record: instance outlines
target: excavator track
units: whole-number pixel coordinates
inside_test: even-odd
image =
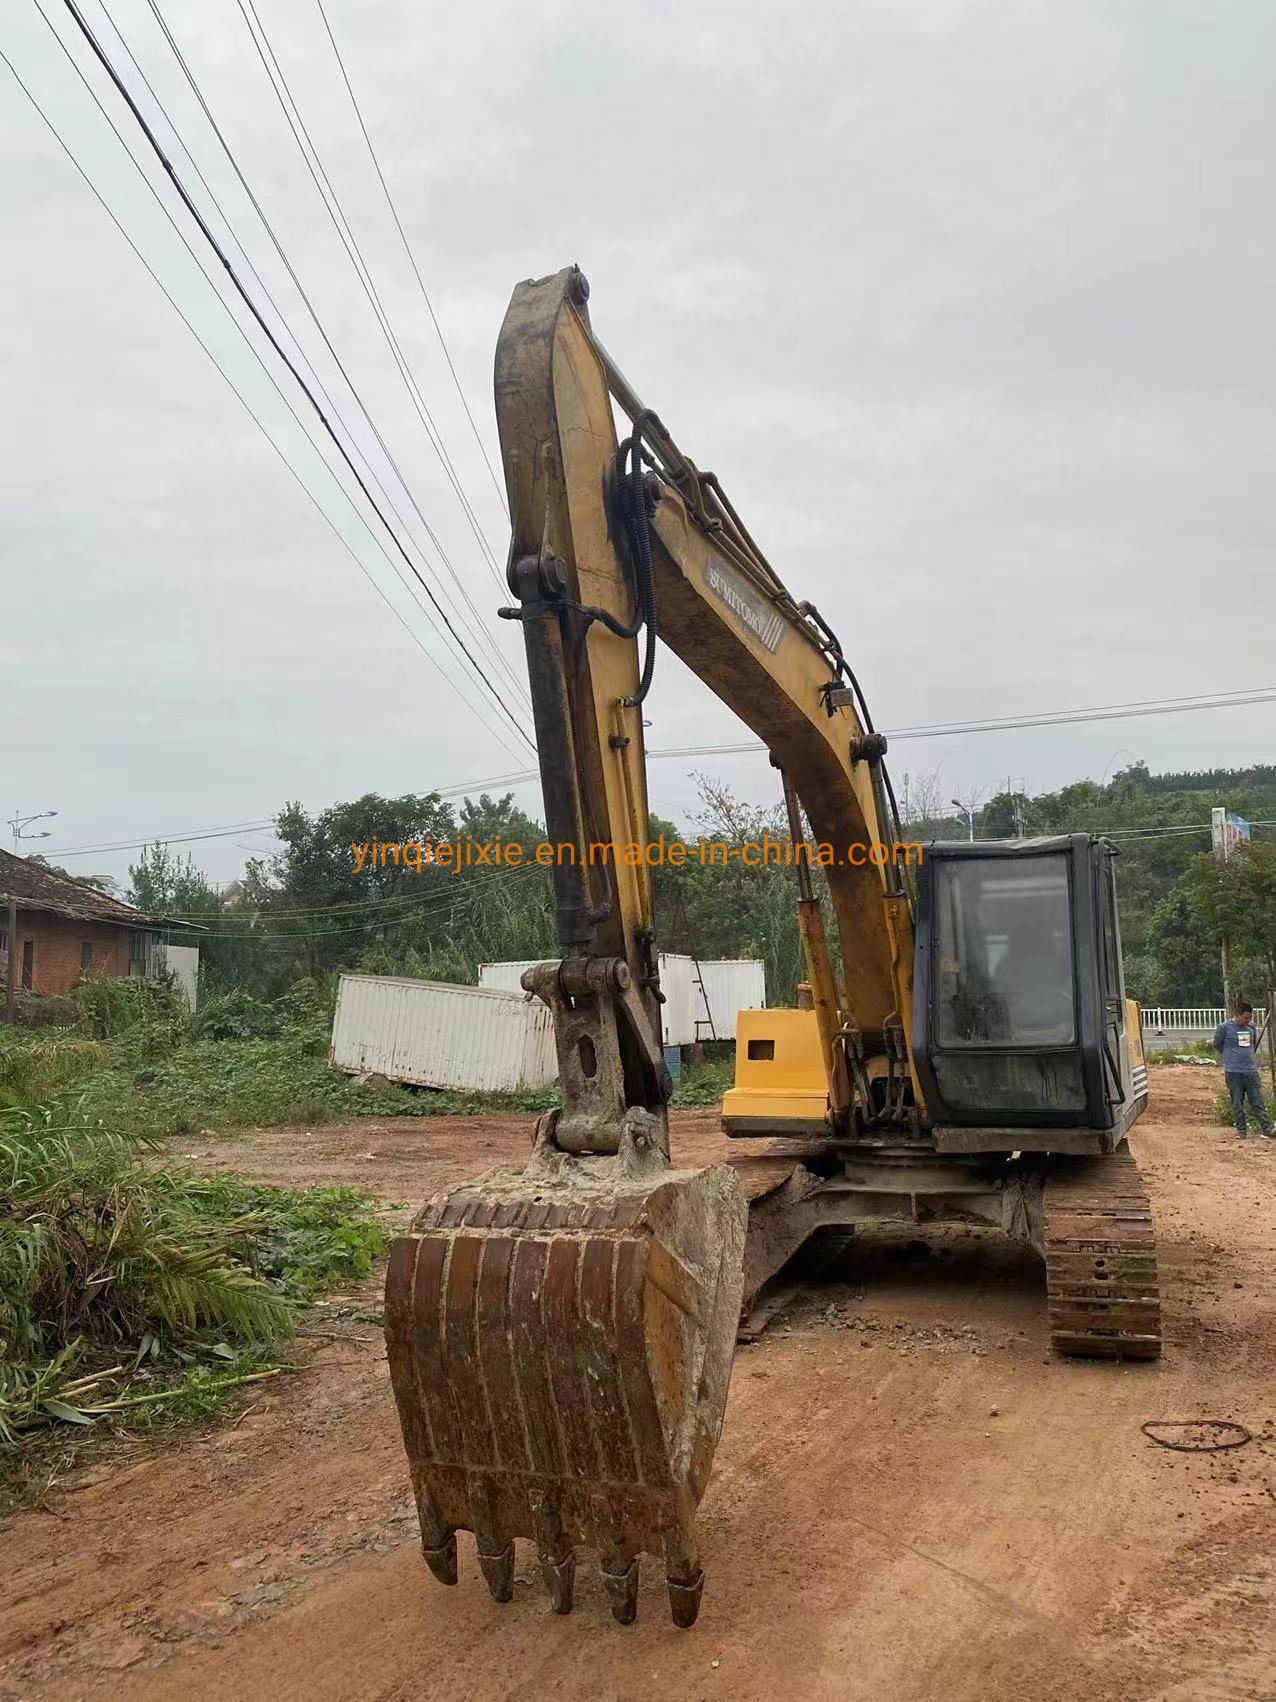
[[[1052,1347],[1058,1354],[1136,1360],[1155,1360],[1161,1353],[1161,1320],[1154,1223],[1147,1192],[1129,1147],[1123,1144],[1114,1154],[1060,1163],[1045,1180],[1043,1225]]]

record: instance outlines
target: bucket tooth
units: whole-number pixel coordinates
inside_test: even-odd
[[[622,1561],[603,1566],[602,1574],[614,1618],[621,1624],[633,1623],[637,1615],[640,1568],[639,1556],[634,1556],[626,1562]]]
[[[456,1585],[458,1580],[457,1542],[453,1531],[440,1546],[432,1548],[423,1545],[423,1554],[427,1564],[434,1577],[440,1582],[448,1586]]]
[[[692,1579],[680,1579],[670,1574],[666,1579],[672,1619],[676,1626],[685,1629],[692,1627],[696,1622],[700,1608],[704,1582],[704,1573],[701,1568]]]
[[[687,1629],[695,1624],[699,1612],[705,1575],[700,1564],[693,1523],[689,1517],[665,1533],[666,1580],[672,1619],[679,1628]]]
[[[575,1568],[575,1553],[569,1549],[564,1557],[556,1560],[542,1550],[540,1557],[542,1575],[553,1611],[561,1615],[571,1613],[573,1604]]]
[[[553,1611],[559,1614],[571,1613],[573,1604],[575,1567],[575,1553],[564,1532],[560,1510],[544,1493],[534,1493],[530,1498],[536,1529],[536,1538],[542,1575]]]
[[[512,1599],[515,1556],[515,1548],[512,1540],[495,1553],[486,1553],[481,1550],[478,1555],[479,1564],[493,1599],[499,1602],[507,1602]]]

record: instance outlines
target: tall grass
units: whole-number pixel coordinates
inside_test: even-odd
[[[253,1212],[210,1211],[194,1180],[176,1170],[152,1169],[140,1164],[135,1142],[56,1102],[40,1109],[11,1109],[0,1117],[0,1360],[6,1369],[0,1388],[0,1444],[13,1445],[23,1432],[69,1412],[71,1392],[85,1377],[118,1383],[141,1359],[222,1344],[264,1344],[292,1330],[293,1301],[253,1270],[254,1248],[269,1226]]]
[[[210,1180],[154,1156],[155,1121],[139,1111],[148,1087],[179,1057],[287,1046],[287,1040],[226,1043],[200,1040],[184,1007],[166,988],[138,983],[89,983],[66,1001],[77,1027],[0,1032],[0,1452],[12,1454],[49,1425],[152,1416],[178,1408],[201,1415],[234,1383],[265,1373],[275,1344],[291,1335],[298,1305],[329,1284],[370,1274],[385,1239],[366,1197],[351,1189],[281,1190],[224,1175]],[[305,993],[271,1017],[282,1036],[299,1007],[310,1012],[314,1000]]]

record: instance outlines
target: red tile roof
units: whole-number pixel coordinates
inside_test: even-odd
[[[63,916],[74,920],[106,922],[142,930],[164,925],[135,907],[31,859],[18,857],[0,850],[0,900],[17,899],[20,909]]]

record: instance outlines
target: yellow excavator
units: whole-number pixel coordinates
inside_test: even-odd
[[[770,1279],[815,1236],[881,1222],[994,1224],[1044,1256],[1052,1341],[1059,1352],[1150,1359],[1161,1348],[1156,1264],[1150,1206],[1124,1138],[1147,1101],[1137,1011],[1124,997],[1111,845],[1089,835],[906,848],[878,735],[838,635],[815,607],[792,599],[714,476],[697,468],[623,377],[591,329],[586,278],[574,267],[516,287],[496,347],[495,400],[512,524],[508,576],[525,642],[551,864],[559,956],[525,972],[524,988],[553,1011],[562,1105],[537,1121],[526,1166],[498,1168],[430,1200],[391,1250],[385,1306],[389,1361],[429,1570],[445,1584],[458,1581],[457,1531],[475,1532],[479,1566],[495,1599],[512,1597],[517,1537],[533,1541],[553,1609],[570,1611],[577,1548],[595,1548],[614,1617],[635,1618],[641,1553],[663,1557],[673,1621],[693,1625],[704,1587],[694,1521],[722,1426],[737,1328]],[[723,1125],[749,1162],[680,1170],[671,1149],[650,865],[627,850],[649,842],[642,706],[652,683],[656,633],[766,744],[788,809],[795,897],[807,972],[803,1009],[740,1012],[735,1085],[723,1103]],[[863,585],[845,599],[867,647],[881,647],[880,592]]]

